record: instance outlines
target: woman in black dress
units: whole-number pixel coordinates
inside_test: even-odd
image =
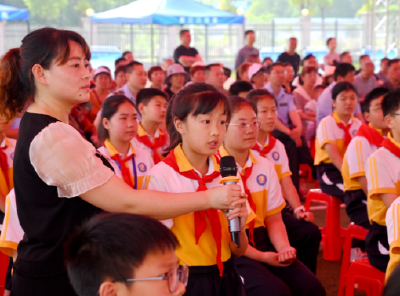
[[[191,212],[211,208],[221,209],[238,206],[244,202],[238,186],[225,186],[193,194],[170,194],[151,191],[135,191],[115,176],[107,161],[96,153],[96,149],[79,134],[68,122],[68,115],[73,105],[89,101],[89,85],[90,75],[87,68],[90,57],[89,47],[81,36],[75,32],[45,28],[30,33],[23,40],[20,48],[11,49],[0,62],[0,114],[10,119],[22,112],[29,98],[33,101],[22,117],[14,159],[14,179],[18,216],[25,235],[18,247],[18,256],[14,266],[13,291],[15,296],[28,295],[53,296],[76,295],[69,282],[64,264],[63,245],[70,232],[83,221],[102,211],[117,212],[127,212],[148,215],[158,219],[165,219]],[[235,209],[230,217],[234,217],[237,211]]]

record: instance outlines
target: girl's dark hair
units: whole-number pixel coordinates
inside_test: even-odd
[[[303,67],[301,74],[301,76],[304,76],[305,75],[313,72],[318,73],[316,69],[313,67]]]
[[[358,93],[352,83],[346,81],[342,81],[342,82],[337,83],[332,90],[332,99],[336,101],[338,95],[343,92],[346,91],[351,90],[356,94]]]
[[[274,95],[265,89],[253,89],[255,90],[251,90],[246,96],[246,100],[247,100],[253,104],[255,106],[257,106],[258,101],[262,99],[264,97],[268,97],[272,98],[275,102],[276,107],[277,105],[277,103],[275,98]]]
[[[126,102],[130,103],[135,109],[136,111],[136,108],[134,104],[130,99],[123,95],[112,95],[105,100],[102,105],[101,114],[101,119],[98,128],[98,133],[99,143],[103,143],[105,140],[109,138],[109,134],[108,130],[104,128],[103,122],[104,117],[108,120],[110,120],[113,115],[118,111],[119,106]]]
[[[224,106],[224,112],[227,116],[227,122],[229,122],[231,114],[229,101],[226,96],[210,85],[205,83],[194,83],[186,86],[173,96],[168,106],[166,122],[170,138],[170,143],[169,150],[173,149],[182,142],[182,137],[176,129],[174,123],[174,119],[177,118],[182,121],[185,121],[188,116],[191,115],[196,116],[200,114],[207,114],[211,112],[221,104]]]
[[[5,117],[6,121],[15,117],[24,110],[28,99],[33,99],[36,89],[32,68],[35,64],[39,64],[45,69],[49,69],[52,63],[65,64],[68,60],[70,52],[70,42],[76,42],[81,46],[87,60],[90,60],[91,56],[89,47],[83,37],[76,32],[51,28],[43,28],[31,32],[23,38],[21,47],[10,49],[0,61],[0,115]]]
[[[242,106],[248,106],[252,108],[257,115],[257,108],[255,104],[251,101],[238,96],[229,96],[229,100],[231,109],[231,113],[237,113]]]

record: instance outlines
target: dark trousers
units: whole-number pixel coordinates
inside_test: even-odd
[[[224,265],[223,277],[220,277],[217,265],[209,266],[193,266],[189,267],[189,279],[185,295],[190,296],[246,296],[245,288],[236,268],[234,259],[232,258],[222,264]]]
[[[286,134],[275,129],[271,134],[280,141],[282,142],[285,147],[286,153],[288,157],[289,163],[289,167],[292,173],[291,177],[294,185],[300,195],[299,188],[299,174],[300,164],[305,164],[309,165],[311,169],[314,177],[315,173],[314,161],[312,157],[309,149],[305,140],[303,136],[301,137],[302,141],[302,146],[296,148],[296,143]]]
[[[385,254],[389,249],[388,239],[387,234],[387,227],[383,226],[373,223],[373,224],[366,237],[365,245],[367,254],[371,265],[383,272],[386,272],[387,266],[390,258],[389,254]]]
[[[346,205],[346,211],[351,221],[360,226],[368,230],[372,229],[372,225],[369,222],[366,201],[367,203],[367,198],[363,190],[359,188],[359,190],[346,191],[344,194],[344,201]],[[365,251],[365,242],[359,240],[353,239],[352,246],[354,248],[359,248]]]
[[[276,267],[265,264],[243,256],[234,260],[240,275],[244,278],[245,287],[247,296],[289,296],[293,295],[300,296],[310,295],[317,296],[322,296],[326,295],[325,289],[315,275],[302,263],[297,259],[289,267]],[[266,227],[260,227],[253,230],[253,237],[256,249],[265,252],[267,251],[276,252],[276,251],[269,239]]]
[[[73,296],[77,296],[70,283],[68,276],[66,272],[62,274],[50,277],[42,278],[30,278],[19,275],[15,272],[13,273],[12,282],[13,296]]]
[[[317,176],[320,188],[322,192],[327,194],[338,198],[343,201],[344,199],[344,191],[337,186],[340,184],[343,186],[343,179],[341,173],[333,164],[328,164],[322,163],[317,166]]]
[[[318,227],[313,223],[308,222],[303,220],[298,220],[293,214],[293,213],[287,210],[282,210],[282,218],[285,225],[289,240],[291,246],[297,250],[297,259],[310,269],[310,271],[316,274],[317,260],[319,250],[319,246],[322,238],[321,233]]]

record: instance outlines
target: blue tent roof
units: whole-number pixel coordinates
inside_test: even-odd
[[[107,11],[95,14],[91,17],[91,21],[95,23],[108,23],[131,24],[149,24],[172,25],[195,24],[209,25],[222,24],[244,24],[244,17],[236,14],[216,9],[210,6],[191,0],[139,0],[129,4]]]
[[[26,9],[21,9],[16,7],[0,4],[0,20],[4,20],[8,21],[15,20],[19,20],[28,21],[29,19],[29,11]]]

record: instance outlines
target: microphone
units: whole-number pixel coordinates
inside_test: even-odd
[[[220,171],[222,178],[219,182],[227,185],[237,184],[239,180],[237,176],[237,168],[234,156],[225,156],[220,158]],[[234,244],[240,249],[240,230],[241,232],[240,218],[238,217],[229,221],[229,230],[231,235],[231,239]],[[229,212],[233,210],[228,210]]]

